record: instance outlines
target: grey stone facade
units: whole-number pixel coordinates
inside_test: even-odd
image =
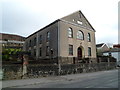
[[[54,22],[39,30],[31,35],[27,37],[25,42],[24,49],[26,51],[30,51],[32,56],[36,58],[35,59],[39,60],[48,59],[53,59],[51,60],[57,59],[59,63],[62,62],[64,62],[65,58],[71,63],[77,62],[73,60],[75,59],[74,58],[82,59],[85,58],[94,58],[95,61],[96,55],[96,48],[95,35],[95,31],[94,29],[85,17],[81,11],[77,11],[77,12],[71,14],[55,21]],[[40,39],[40,34],[42,37],[42,39]],[[70,29],[72,30],[69,30]]]

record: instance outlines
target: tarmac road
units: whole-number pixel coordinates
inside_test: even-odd
[[[62,76],[47,77],[45,78],[32,79],[28,81],[27,80],[23,82],[23,83],[19,85],[19,84],[11,86],[8,85],[8,87],[13,88],[118,88],[118,70],[111,70],[107,71],[103,71],[88,73],[75,74]],[[7,81],[2,83],[5,85],[6,85],[10,83],[10,81]],[[16,83],[20,83],[18,80]],[[32,82],[28,84],[29,83],[24,83],[27,82]],[[22,83],[22,80],[21,81]],[[11,82],[12,84],[12,81]]]

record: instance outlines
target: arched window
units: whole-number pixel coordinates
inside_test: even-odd
[[[46,37],[46,38],[47,43],[50,39],[50,32],[48,30]]]
[[[89,41],[90,42],[91,41],[91,37],[89,32],[87,35],[88,42]]]
[[[36,46],[37,41],[36,40],[36,36],[34,39],[34,46]]]
[[[73,32],[72,28],[68,28],[68,37],[72,38],[73,36]]]
[[[77,39],[84,40],[84,36],[83,32],[79,30],[77,33]]]

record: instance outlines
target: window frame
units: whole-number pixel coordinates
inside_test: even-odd
[[[50,39],[50,31],[48,31],[46,35],[46,41],[48,42]]]
[[[42,44],[42,35],[40,35],[39,38],[39,44]]]
[[[91,34],[89,32],[87,35],[87,41],[90,42],[91,42]]]
[[[69,55],[73,56],[73,45],[69,44]]]
[[[36,46],[37,42],[37,38],[35,36],[34,41],[34,46]]]
[[[79,40],[84,40],[84,33],[81,30],[78,30],[78,32],[77,32],[77,39],[79,39]],[[81,32],[79,33],[79,32]],[[82,36],[81,36],[82,35]],[[82,38],[81,38],[82,37]]]
[[[91,47],[88,47],[88,56],[92,56],[91,53],[92,55],[91,51]]]
[[[73,38],[73,30],[70,26],[68,29],[68,38]]]

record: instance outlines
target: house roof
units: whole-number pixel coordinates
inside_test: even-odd
[[[97,48],[101,47],[106,43],[100,43],[102,44],[97,44],[96,46]]]
[[[0,37],[1,35],[0,40],[14,40],[21,41],[25,41],[25,37],[19,35],[13,34],[1,33],[0,32]]]
[[[115,44],[117,45],[113,45],[114,48],[120,48],[120,44]]]
[[[41,31],[53,24],[61,20],[59,19],[56,20],[48,25],[44,27],[41,29],[40,29],[27,37],[26,38],[26,39],[40,31]]]

